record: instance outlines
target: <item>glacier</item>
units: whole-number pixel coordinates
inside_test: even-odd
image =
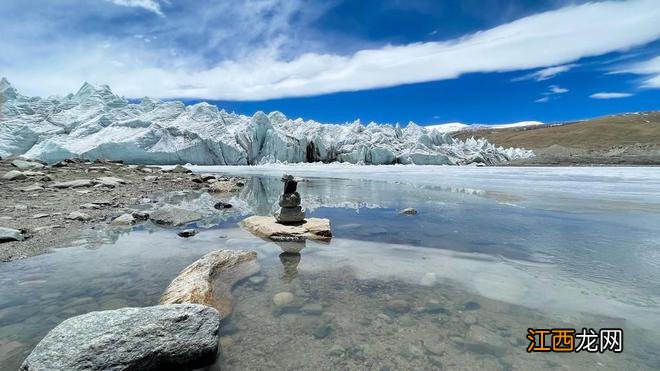
[[[4,77],[0,82],[0,157],[19,155],[51,163],[73,157],[119,160],[132,164],[256,165],[269,163],[338,162],[376,165],[393,164],[444,165],[463,165],[475,163],[489,165],[501,164],[513,159],[526,158],[535,155],[530,150],[498,147],[483,139],[456,140],[448,134],[411,123],[405,127],[372,123],[364,126],[359,120],[345,125],[319,123],[312,120],[290,119],[280,112],[257,112],[251,116],[230,113],[206,102],[190,105],[177,101],[164,101],[144,97],[139,103],[133,103],[113,93],[109,86],[86,83],[74,94],[44,98],[22,96]]]

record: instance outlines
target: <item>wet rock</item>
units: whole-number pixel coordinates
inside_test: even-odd
[[[300,312],[307,315],[321,315],[323,311],[323,308],[321,304],[305,304],[300,308]]]
[[[401,213],[405,215],[415,215],[419,212],[414,208],[404,208]]]
[[[166,207],[149,212],[149,219],[154,223],[162,225],[181,226],[198,220],[202,218],[202,214],[198,213],[198,212],[181,208],[171,207]]]
[[[20,241],[24,240],[24,236],[20,230],[12,229],[10,228],[0,227],[0,243],[7,242],[16,241]]]
[[[438,303],[434,302],[429,302],[424,306],[422,311],[425,313],[436,314],[448,314],[449,312],[445,307]]]
[[[3,175],[2,178],[4,180],[14,181],[15,180],[22,180],[27,179],[27,175],[20,171],[15,170],[11,170]]]
[[[22,371],[37,370],[129,370],[192,369],[202,367],[214,362],[218,348],[220,319],[217,310],[203,305],[186,304],[184,305],[170,305],[141,308],[124,308],[115,310],[93,312],[68,319],[49,332],[46,336],[34,349],[21,366]]]
[[[201,174],[200,177],[203,181],[208,182],[210,180],[217,180],[215,176],[211,174]]]
[[[287,253],[285,252],[279,255],[280,262],[282,263],[283,268],[283,272],[282,279],[284,283],[289,283],[298,276],[298,266],[301,260],[301,255],[297,253]]]
[[[315,328],[313,332],[313,336],[317,339],[321,339],[325,338],[330,335],[333,329],[331,324],[327,323],[325,323]]]
[[[50,185],[50,187],[61,189],[69,188],[73,188],[90,187],[94,185],[93,181],[89,179],[77,179],[79,180],[74,180],[62,182],[57,182]]]
[[[144,211],[133,211],[131,214],[137,222],[138,221],[145,221],[149,219],[149,213]]]
[[[464,310],[468,310],[469,311],[473,310],[477,310],[481,308],[480,304],[474,301],[469,301],[464,304]]]
[[[83,222],[91,220],[91,216],[85,213],[74,211],[65,217],[66,219],[73,220],[83,221]]]
[[[407,301],[400,299],[393,299],[395,300],[390,300],[386,305],[386,309],[393,312],[400,314],[406,313],[406,312],[410,311],[410,305]]]
[[[40,219],[45,218],[50,216],[50,214],[40,213],[42,214],[36,214],[32,216],[32,219]]]
[[[126,213],[112,220],[111,224],[114,226],[130,226],[134,224],[135,223],[135,219],[131,214]]]
[[[239,330],[239,328],[233,323],[229,323],[227,324],[222,326],[221,329],[221,334],[226,335],[230,335],[238,332]]]
[[[228,203],[222,202],[217,202],[214,206],[214,208],[219,210],[231,208],[233,207],[233,205]]]
[[[11,165],[21,170],[36,169],[40,169],[45,167],[42,163],[31,160],[19,159],[17,159],[13,161],[12,160]]]
[[[471,325],[465,337],[465,346],[472,351],[480,353],[487,353],[499,356],[503,355],[507,351],[508,344],[504,338],[489,330],[479,325]]]
[[[242,251],[218,250],[207,254],[187,267],[173,280],[165,291],[160,300],[160,304],[194,303],[212,306],[218,310],[222,318],[226,318],[233,311],[233,298],[231,294],[232,287],[238,282],[260,271],[260,267],[256,260],[256,252]]]
[[[276,294],[273,298],[273,302],[276,306],[280,307],[286,305],[287,305],[293,302],[295,298],[293,294],[289,292],[281,292]]]
[[[176,234],[180,237],[186,238],[194,236],[199,232],[195,229],[186,229],[181,231],[180,231]]]
[[[332,236],[329,219],[311,218],[306,219],[303,223],[292,225],[286,225],[278,223],[274,217],[264,216],[252,216],[245,219],[241,222],[242,226],[254,234],[261,237],[265,237],[275,241],[282,237],[302,237],[317,240],[330,240]]]

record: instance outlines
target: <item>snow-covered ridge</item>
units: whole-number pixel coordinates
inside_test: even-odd
[[[473,125],[456,122],[447,123],[441,124],[424,126],[428,129],[433,129],[438,131],[442,133],[448,133],[461,131],[468,130],[491,129],[522,128],[523,127],[546,125],[542,122],[536,121],[524,121],[508,124],[488,125],[474,124]]]
[[[75,93],[63,97],[31,98],[20,95],[4,77],[0,82],[0,93],[4,98],[0,113],[0,156],[21,155],[52,162],[71,157],[106,158],[131,163],[221,165],[247,165],[278,162],[342,162],[372,164],[444,164],[459,165],[473,163],[497,164],[513,159],[533,156],[533,152],[521,149],[496,147],[487,141],[470,139],[464,142],[456,140],[446,134],[410,123],[406,128],[372,123],[365,126],[358,121],[345,125],[322,124],[311,120],[289,119],[279,112],[264,113],[259,111],[250,117],[227,112],[205,102],[189,106],[177,101],[161,101],[145,97],[139,104],[133,104],[114,94],[107,85],[96,86],[86,83]]]

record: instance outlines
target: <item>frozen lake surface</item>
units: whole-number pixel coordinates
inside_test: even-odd
[[[104,244],[85,243],[34,258],[0,265],[0,341],[23,347],[4,358],[0,351],[0,369],[14,369],[42,336],[63,319],[93,310],[156,304],[163,290],[181,269],[207,252],[222,248],[257,250],[263,279],[243,283],[235,289],[235,313],[223,323],[224,348],[217,364],[224,369],[442,369],[556,369],[597,367],[603,369],[660,369],[659,343],[654,336],[660,328],[660,168],[523,168],[321,165],[304,164],[245,167],[190,167],[197,172],[213,172],[250,177],[242,192],[224,200],[235,205],[227,213],[197,224],[202,232],[189,240],[176,237],[176,231],[145,224],[128,233],[109,235]],[[283,172],[304,178],[298,187],[309,216],[330,218],[335,236],[330,243],[308,242],[299,259],[281,255],[277,244],[254,237],[235,224],[250,214],[268,215],[275,209]],[[526,330],[530,328],[624,328],[625,353],[587,354],[526,353]],[[295,304],[285,310],[274,308],[273,295],[284,291],[294,293]],[[194,207],[209,195],[187,194],[185,204]],[[418,215],[401,215],[401,209],[415,207]]]

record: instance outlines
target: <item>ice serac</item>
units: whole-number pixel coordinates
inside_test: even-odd
[[[513,159],[534,156],[530,150],[497,147],[483,139],[454,140],[450,135],[410,123],[405,127],[370,123],[365,126],[359,121],[344,125],[324,124],[311,120],[289,119],[280,112],[257,112],[251,117],[227,112],[205,102],[187,106],[181,102],[145,98],[139,103],[132,103],[114,94],[107,85],[95,86],[86,82],[76,93],[63,97],[31,98],[20,95],[5,78],[0,83],[3,104],[0,108],[0,156],[21,155],[49,162],[55,162],[69,157],[105,158],[137,164],[154,164],[247,165],[280,162],[294,163],[305,162],[344,162],[360,164],[434,164],[460,165],[472,163],[497,164]]]

